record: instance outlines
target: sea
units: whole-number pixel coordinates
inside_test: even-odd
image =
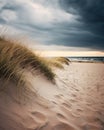
[[[82,62],[80,61],[91,62],[104,62],[104,57],[66,57],[68,58],[72,61],[79,61]]]

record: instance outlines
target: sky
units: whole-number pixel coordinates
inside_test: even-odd
[[[32,42],[26,44],[31,45],[31,48],[39,48],[40,50],[49,51],[55,52],[60,51],[59,53],[64,52],[68,54],[69,56],[69,52],[70,52],[76,55],[92,55],[92,51],[94,55],[103,55],[104,57],[104,0],[0,0],[0,26],[1,34],[6,33],[7,35],[25,37],[29,38]]]

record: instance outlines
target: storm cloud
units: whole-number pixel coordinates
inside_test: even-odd
[[[83,30],[85,30],[93,34],[91,35],[85,34],[87,35],[83,37],[84,36],[82,34],[82,38],[81,42],[82,41],[86,39],[86,43],[88,43],[92,45],[92,46],[99,47],[103,47],[104,49],[104,9],[103,11],[104,7],[104,1],[102,0],[94,1],[96,0],[60,0],[61,6],[61,7],[69,13],[72,13],[73,15],[77,15],[80,17],[76,20],[79,21],[82,25],[80,29]]]
[[[52,45],[72,47],[95,49],[104,50],[104,1],[102,0],[96,0],[98,1],[92,0],[8,0],[0,0],[0,25],[1,27],[5,26],[11,29],[11,28],[15,30],[20,34],[27,35],[36,41],[42,44],[42,45],[46,44],[47,45]]]

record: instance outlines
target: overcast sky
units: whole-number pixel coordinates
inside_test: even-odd
[[[79,50],[97,50],[104,51],[104,0],[0,0],[0,28],[4,27],[8,28],[9,34],[17,33],[21,35],[26,35],[41,45],[47,48],[47,44],[51,47],[59,48],[68,50],[69,49],[75,50],[79,48]],[[13,29],[13,31],[9,30],[10,29]]]

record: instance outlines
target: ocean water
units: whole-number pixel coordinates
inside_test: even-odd
[[[90,61],[95,62],[104,62],[104,57],[67,57],[72,61],[85,61],[92,62]]]

